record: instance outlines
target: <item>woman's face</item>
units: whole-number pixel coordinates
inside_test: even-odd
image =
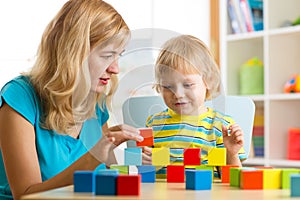
[[[104,89],[113,74],[118,74],[119,72],[118,60],[121,55],[124,51],[124,47],[117,47],[116,48],[114,44],[112,44],[102,48],[98,47],[94,48],[89,56],[88,61],[91,80],[91,90],[97,93],[101,93]]]

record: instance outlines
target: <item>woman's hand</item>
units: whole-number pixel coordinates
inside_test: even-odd
[[[142,164],[145,165],[151,165],[152,163],[152,148],[144,146],[143,148],[142,146],[142,153],[143,151],[142,156]]]
[[[243,131],[242,130],[238,124],[233,124],[227,129],[225,125],[222,125],[223,140],[224,146],[225,146],[227,150],[227,154],[232,155],[237,155],[239,151],[242,147],[244,143]],[[231,133],[228,133],[229,132]]]

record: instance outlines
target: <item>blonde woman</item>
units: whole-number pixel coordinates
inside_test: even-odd
[[[138,130],[126,125],[122,125],[109,128],[107,124],[108,116],[108,110],[117,82],[116,75],[119,71],[118,58],[123,52],[126,44],[130,37],[130,30],[118,12],[109,4],[100,0],[69,0],[61,9],[47,27],[42,37],[35,63],[32,70],[17,77],[9,82],[2,88],[0,96],[0,147],[1,151],[0,164],[0,196],[10,198],[19,199],[22,195],[51,189],[73,184],[73,174],[75,170],[92,170],[102,163],[108,165],[115,162],[113,152],[113,148],[125,141],[130,140],[142,141]]]
[[[183,163],[183,148],[201,148],[201,160],[202,164],[208,164],[207,155],[211,148],[225,147],[227,150],[227,164],[241,166],[241,160],[247,159],[243,147],[244,140],[243,135],[243,131],[240,127],[231,117],[211,108],[205,106],[204,102],[218,95],[221,81],[219,69],[211,53],[204,43],[199,39],[190,35],[181,35],[167,41],[163,46],[157,59],[155,68],[156,86],[157,91],[161,94],[168,109],[148,117],[146,124],[149,127],[153,127],[154,133],[154,147],[169,147],[171,152],[171,163]]]

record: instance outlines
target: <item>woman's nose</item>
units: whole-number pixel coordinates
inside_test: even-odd
[[[110,64],[106,71],[109,73],[114,74],[118,74],[119,72],[119,66],[117,58],[115,61]]]

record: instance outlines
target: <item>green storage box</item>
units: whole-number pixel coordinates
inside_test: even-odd
[[[243,95],[262,94],[264,93],[264,74],[263,63],[258,58],[254,57],[242,65],[240,69],[240,94]]]

